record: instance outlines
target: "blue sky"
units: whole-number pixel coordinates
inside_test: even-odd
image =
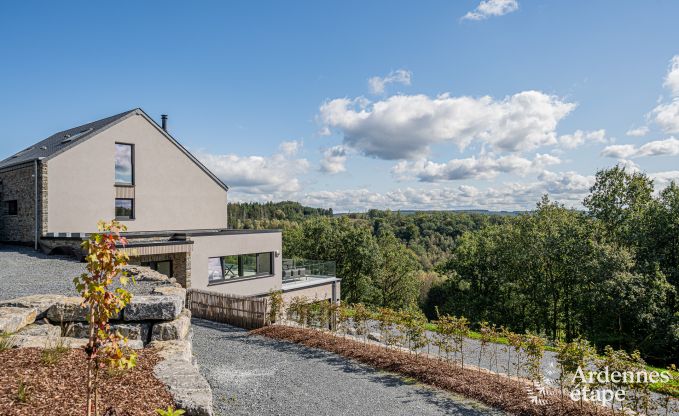
[[[679,1],[599,1],[457,0],[453,1],[215,2],[3,2],[0,6],[0,107],[0,160],[55,132],[139,106],[154,117],[167,112],[171,132],[231,186],[231,200],[293,200],[343,211],[361,211],[372,207],[400,209],[530,209],[544,192],[570,206],[578,206],[598,169],[621,163],[654,176],[658,188],[679,177],[679,71]]]

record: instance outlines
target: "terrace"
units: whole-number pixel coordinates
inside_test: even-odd
[[[336,276],[336,263],[332,261],[323,261],[304,259],[282,259],[282,278],[283,288],[287,290],[296,288],[300,288],[308,286],[314,286],[318,284],[325,284],[330,282],[339,280]]]

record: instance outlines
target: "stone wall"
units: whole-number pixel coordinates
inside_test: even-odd
[[[35,185],[34,172],[36,166],[32,163],[6,168],[0,172],[0,220],[0,242],[22,243],[26,244],[35,242]],[[16,200],[18,205],[17,215],[8,215],[5,209],[5,201]],[[38,168],[38,197],[43,196],[43,167]],[[43,222],[46,221],[46,213],[42,213],[38,207],[39,224],[38,235],[41,235]]]
[[[154,369],[154,375],[166,385],[178,408],[184,409],[189,416],[212,416],[212,392],[208,383],[198,370],[192,355],[191,312],[185,308],[186,290],[166,277],[145,268],[130,266],[130,270],[138,280],[151,280],[156,284],[151,294],[133,296],[131,302],[110,323],[112,328],[128,338],[128,347],[133,349],[152,348],[157,352],[161,359]],[[89,329],[87,321],[88,311],[82,304],[82,298],[48,294],[44,295],[33,295],[0,302],[0,333],[8,333],[11,346],[15,348],[42,348],[58,345],[82,349],[88,342]]]

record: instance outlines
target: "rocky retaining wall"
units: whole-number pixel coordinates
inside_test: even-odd
[[[156,377],[166,384],[178,407],[185,410],[187,415],[212,415],[212,394],[210,386],[200,373],[192,355],[191,312],[185,308],[186,290],[168,280],[161,279],[149,294],[133,296],[131,302],[110,323],[112,328],[128,338],[128,346],[134,349],[155,348],[163,359],[154,370]],[[46,294],[23,297],[0,302],[0,333],[11,334],[9,340],[13,348],[49,348],[58,345],[80,348],[86,345],[89,332],[87,320],[88,309],[82,306],[82,298],[61,295]],[[140,280],[156,276],[142,268],[133,268],[136,278]]]

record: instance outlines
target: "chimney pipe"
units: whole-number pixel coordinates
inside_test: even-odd
[[[161,117],[161,126],[163,130],[167,132],[167,121],[168,117],[166,114],[162,114]]]

